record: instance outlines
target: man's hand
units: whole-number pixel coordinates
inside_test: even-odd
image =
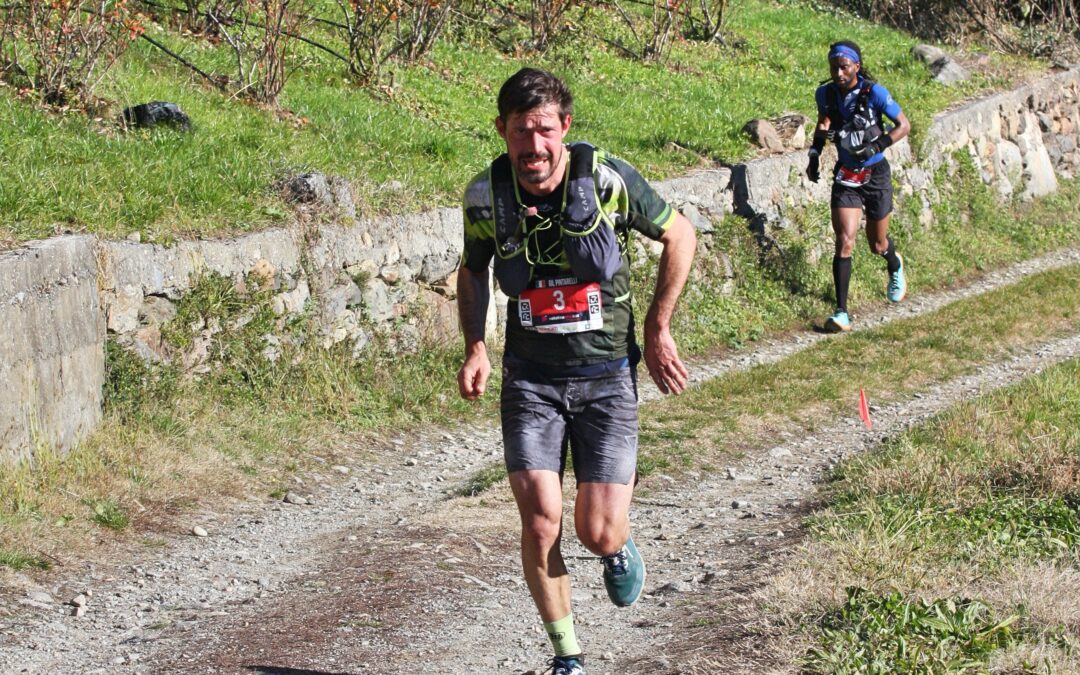
[[[486,352],[486,348],[482,343],[478,343],[469,349],[464,363],[458,373],[459,392],[462,398],[469,400],[476,400],[485,393],[487,383],[491,370],[490,362]]]
[[[819,155],[811,152],[806,170],[806,175],[812,182],[816,183],[819,181],[820,177],[819,165],[820,161]]]
[[[667,329],[648,325],[648,320],[645,332],[645,362],[650,375],[661,392],[667,394],[680,394],[685,390],[688,383],[688,371],[678,356],[676,343]]]

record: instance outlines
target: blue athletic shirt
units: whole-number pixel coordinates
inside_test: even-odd
[[[880,119],[883,114],[891,120],[895,126],[902,109],[884,86],[875,82],[872,86],[867,104],[873,117],[880,125]],[[863,86],[865,78],[860,74],[857,78],[857,86],[845,95],[839,108],[839,112],[842,122],[846,123],[854,114],[859,93]],[[877,153],[864,162],[853,156],[837,144],[840,163],[849,168],[856,169],[873,165],[883,160],[885,155]],[[835,101],[837,87],[832,81],[818,87],[815,94],[819,118],[828,114],[828,96]],[[883,132],[887,133],[887,129],[882,125]]]

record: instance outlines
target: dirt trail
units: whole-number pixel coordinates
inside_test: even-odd
[[[190,520],[208,529],[209,537],[175,536],[162,550],[137,552],[124,562],[88,562],[41,589],[23,575],[4,573],[0,607],[0,673],[408,673],[521,672],[540,668],[549,649],[517,567],[517,515],[504,484],[480,498],[447,500],[446,494],[502,455],[497,427],[434,430],[394,441],[379,450],[379,463],[352,466],[346,478],[328,466],[324,474],[307,476],[301,494],[312,493],[314,504],[252,503],[225,514],[202,513]],[[1080,355],[1080,335],[1048,342],[967,376],[928,389],[911,400],[874,410],[874,432],[867,432],[855,416],[739,460],[720,473],[677,480],[654,475],[644,482],[633,513],[635,539],[649,565],[648,595],[631,609],[616,609],[605,600],[598,562],[569,536],[564,547],[574,580],[574,604],[590,673],[667,672],[683,667],[694,633],[695,610],[704,598],[730,597],[733,605],[780,564],[798,537],[798,523],[820,477],[831,464],[976,393],[1005,385],[1057,362]],[[1080,262],[1080,251],[1062,251],[990,274],[964,288],[913,298],[899,307],[861,313],[858,330],[933,310],[951,302],[1005,286],[1033,273]],[[803,333],[771,340],[719,360],[692,364],[695,382],[784,357],[828,337]],[[729,643],[701,645],[700,661],[719,672],[760,672],[767,659],[733,626]],[[76,618],[61,602],[91,590],[85,615]],[[641,394],[647,401],[659,395],[648,385]]]

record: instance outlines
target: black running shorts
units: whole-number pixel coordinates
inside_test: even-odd
[[[872,167],[872,173],[868,182],[861,187],[853,187],[842,185],[835,181],[835,175],[840,165],[834,166],[832,174],[834,178],[832,186],[831,203],[831,208],[860,208],[865,209],[866,219],[871,220],[881,220],[890,214],[893,209],[891,171],[888,161],[883,159]]]

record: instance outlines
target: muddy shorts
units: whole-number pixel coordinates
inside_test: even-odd
[[[577,482],[629,484],[635,477],[638,442],[636,369],[629,366],[599,377],[547,379],[504,364],[501,403],[504,456],[508,472],[524,470],[548,470],[563,473],[569,449]]]
[[[891,213],[893,209],[893,189],[891,181],[891,169],[886,159],[873,165],[870,179],[866,184],[859,187],[845,186],[833,181],[831,197],[831,208],[864,208],[867,220],[881,220]],[[833,168],[834,177],[839,166]]]

